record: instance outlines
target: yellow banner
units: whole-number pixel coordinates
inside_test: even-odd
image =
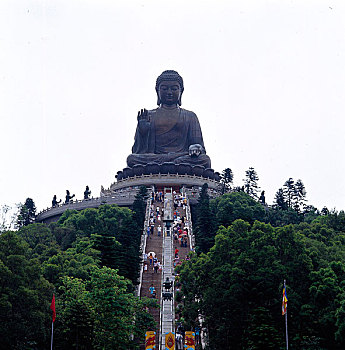
[[[146,332],[145,341],[145,350],[152,350],[156,349],[156,344],[155,340],[156,332],[152,331],[148,331]]]
[[[186,331],[185,334],[185,349],[188,350],[195,350],[195,333],[191,331]]]
[[[165,350],[175,350],[175,337],[174,333],[170,332],[171,333],[166,333],[165,340]]]

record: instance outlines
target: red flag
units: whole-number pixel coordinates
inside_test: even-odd
[[[55,301],[55,295],[53,294],[52,302],[51,303],[50,308],[53,312],[52,318],[52,322],[55,322],[56,316]]]

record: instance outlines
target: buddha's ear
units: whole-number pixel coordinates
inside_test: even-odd
[[[181,92],[180,97],[178,103],[180,107],[182,104],[182,102],[181,101],[184,90],[184,87],[183,86],[179,87],[181,88]]]
[[[161,101],[159,97],[158,89],[156,87],[157,101],[157,105],[160,106],[161,105]]]

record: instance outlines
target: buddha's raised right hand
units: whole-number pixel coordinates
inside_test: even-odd
[[[150,122],[150,117],[148,113],[148,110],[144,109],[141,109],[138,113],[137,118],[138,122],[141,121],[145,121]]]
[[[138,119],[138,124],[139,132],[143,135],[147,134],[150,128],[150,116],[147,109],[142,109],[138,112],[137,121]]]

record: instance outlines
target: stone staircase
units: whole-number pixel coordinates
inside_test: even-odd
[[[163,202],[152,201],[151,209],[147,212],[148,218],[146,218],[151,227],[150,219],[152,215],[156,218],[155,219],[153,234],[147,235],[146,238],[146,248],[144,253],[148,256],[152,253],[158,260],[162,264],[163,227],[162,212]],[[141,288],[140,293],[140,297],[151,297],[150,291],[149,289],[152,284],[156,291],[156,297],[155,299],[160,306],[161,299],[161,292],[162,270],[159,270],[155,273],[152,265],[149,265],[149,259],[143,262],[147,264],[147,271],[144,270],[142,280]],[[157,326],[156,329],[151,329],[156,331],[156,343],[159,338],[160,314],[160,308],[150,308],[149,312],[154,318]],[[157,213],[156,208],[159,207],[160,217],[161,220],[158,220],[156,213]],[[158,226],[162,228],[161,234],[162,235],[158,236]]]
[[[150,297],[150,293],[149,289],[152,284],[156,291],[156,299],[160,307],[148,310],[153,316],[156,322],[156,329],[151,329],[156,331],[156,349],[165,349],[165,334],[169,332],[175,332],[175,306],[174,298],[171,300],[162,300],[162,292],[166,292],[162,286],[167,277],[173,282],[175,278],[174,273],[174,264],[181,262],[184,260],[192,248],[190,236],[188,236],[187,247],[181,246],[180,239],[175,239],[173,232],[173,226],[169,227],[169,223],[173,225],[174,215],[185,218],[185,223],[181,225],[188,228],[190,234],[192,231],[188,208],[188,203],[185,207],[181,206],[174,206],[172,189],[165,189],[165,198],[164,202],[154,201],[146,213],[146,224],[150,227],[150,218],[155,217],[153,234],[147,235],[146,229],[146,245],[143,253],[149,256],[152,252],[162,264],[162,269],[155,273],[152,266],[149,265],[149,259],[143,262],[147,262],[148,269],[142,273],[142,279],[139,293],[140,297]],[[175,260],[174,249],[178,249],[179,260]],[[158,237],[158,226],[161,226],[161,235]],[[159,208],[160,220],[157,217],[157,207]],[[145,350],[145,345],[140,348]],[[174,292],[174,286],[170,291]],[[164,217],[162,209],[164,206]]]
[[[173,260],[173,245],[172,243],[173,239],[171,223],[173,222],[173,208],[174,208],[172,191],[165,190],[164,201],[164,219],[167,223],[164,231],[163,244],[163,271],[162,280],[165,281],[169,279],[172,283],[174,279],[173,271],[174,273]],[[170,332],[174,332],[174,303],[173,298],[169,300],[163,298],[161,305],[161,312],[160,335],[161,333],[160,342],[160,349],[163,348],[162,344],[165,344],[165,334]]]

